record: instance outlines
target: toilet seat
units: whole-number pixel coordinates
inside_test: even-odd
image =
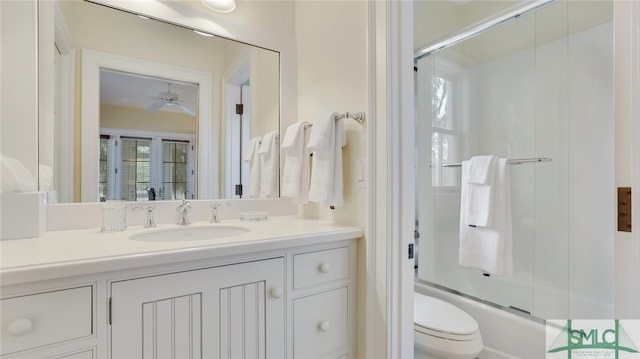
[[[461,335],[432,330],[418,325],[414,324],[414,331],[420,333],[437,338],[442,339],[457,341],[472,341],[477,340],[479,336],[477,332],[472,334],[466,335]]]
[[[459,308],[442,300],[414,292],[414,330],[423,334],[445,339],[459,341],[470,341],[477,340],[479,336],[478,324],[471,316]]]

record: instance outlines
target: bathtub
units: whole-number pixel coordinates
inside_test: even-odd
[[[485,347],[479,357],[481,359],[508,359],[520,358],[525,359],[544,358],[546,350],[545,343],[545,323],[526,315],[515,314],[506,310],[489,305],[426,284],[415,282],[415,291],[421,293],[444,300],[462,309],[474,318],[478,323]]]

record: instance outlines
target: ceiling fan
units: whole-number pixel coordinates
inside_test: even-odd
[[[196,116],[195,112],[185,105],[185,103],[180,101],[178,94],[171,92],[171,83],[167,83],[168,85],[168,92],[160,92],[157,97],[150,97],[143,99],[154,101],[153,103],[145,108],[145,112],[155,112],[165,106],[177,106],[183,111],[192,116]],[[129,99],[130,101],[135,99]]]

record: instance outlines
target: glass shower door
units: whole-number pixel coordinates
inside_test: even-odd
[[[534,13],[522,16],[457,44],[416,60],[417,76],[417,192],[418,266],[416,278],[492,304],[546,318],[597,318],[611,315],[613,266],[612,261],[612,215],[595,217],[601,208],[611,207],[613,182],[612,7],[609,1],[561,1]],[[513,275],[502,276],[459,265],[461,162],[480,155],[493,155],[510,159],[545,158],[552,161],[509,165],[513,248],[511,254],[514,270]]]

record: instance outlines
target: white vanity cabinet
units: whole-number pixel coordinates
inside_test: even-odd
[[[356,358],[356,259],[357,239],[363,234],[358,228],[332,226],[313,220],[278,218],[263,222],[242,224],[252,230],[244,237],[238,236],[226,244],[206,245],[180,242],[140,243],[130,240],[127,233],[104,234],[97,232],[83,232],[77,241],[68,240],[65,233],[48,233],[43,239],[4,241],[0,246],[3,261],[0,265],[2,282],[0,302],[0,359],[49,359],[228,358],[275,359]]]
[[[115,282],[111,282],[111,358],[252,358],[285,358],[285,336],[284,257],[265,260]]]

